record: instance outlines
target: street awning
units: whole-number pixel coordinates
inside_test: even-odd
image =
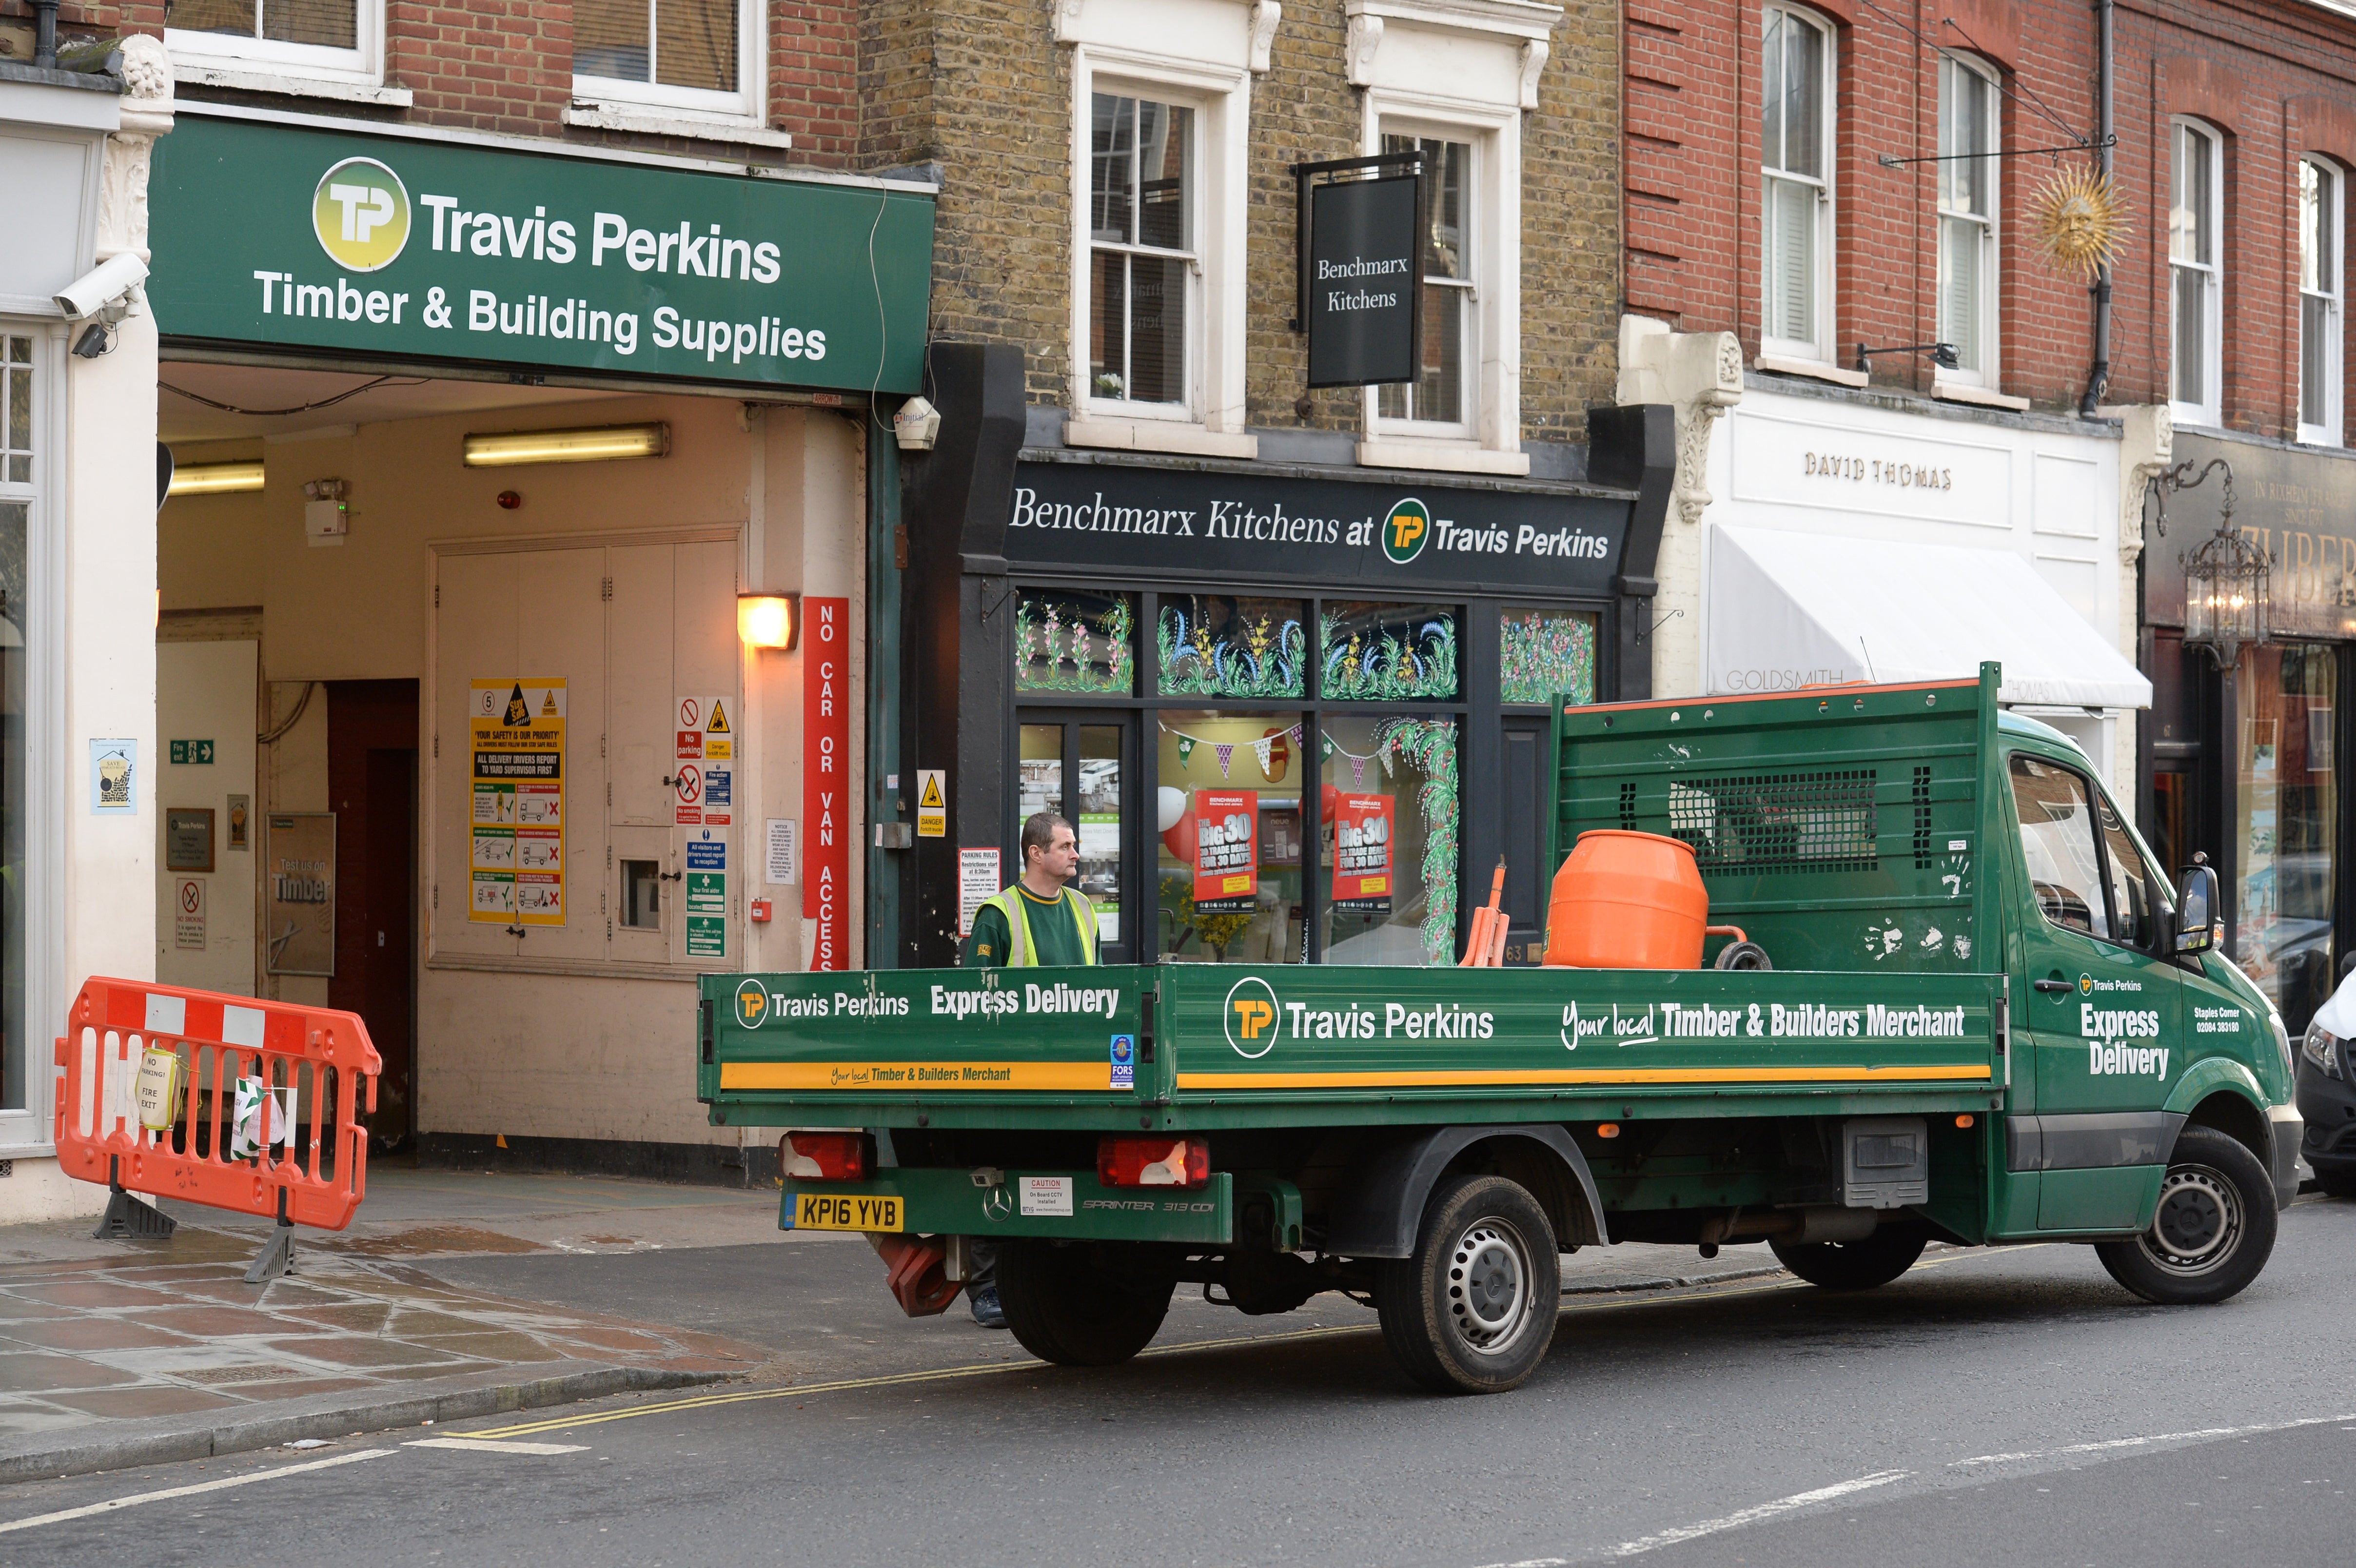
[[[2150,706],[2150,682],[2021,557],[2007,550],[1963,548],[1719,526],[1713,529],[1704,648],[1706,691],[1713,694],[1788,690],[1807,684],[1870,679],[1883,682],[1972,677],[1986,660],[2002,662],[2000,701],[2129,710]]]

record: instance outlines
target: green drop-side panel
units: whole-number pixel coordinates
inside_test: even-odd
[[[1618,828],[1674,836],[1694,846],[1709,897],[1711,922],[1739,926],[1765,947],[1777,969],[1952,972],[1997,968],[1978,905],[1983,793],[1994,749],[1997,669],[1987,664],[1976,679],[1903,686],[1822,688],[1790,695],[1562,708],[1556,720],[1558,777],[1555,867],[1586,831]]]

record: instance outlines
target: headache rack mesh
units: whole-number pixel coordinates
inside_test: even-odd
[[[1874,768],[1759,774],[1673,781],[1669,787],[1670,834],[1693,846],[1701,871],[1759,874],[1879,868]]]

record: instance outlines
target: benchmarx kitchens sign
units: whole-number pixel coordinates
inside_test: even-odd
[[[1405,588],[1434,583],[1537,586],[1601,596],[1610,594],[1631,510],[1625,498],[1563,490],[1462,488],[1385,477],[1364,480],[1137,467],[1080,462],[1027,461],[1018,464],[1002,553],[1020,565],[1115,569],[1146,574],[1222,575],[1387,584]]]
[[[792,386],[915,392],[921,377],[935,204],[922,192],[695,172],[424,141],[352,135],[188,115],[157,150],[151,188],[154,274],[147,286],[161,330],[172,338],[338,350],[380,359],[434,358]]]

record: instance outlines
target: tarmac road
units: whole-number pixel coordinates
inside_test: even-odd
[[[1443,1400],[1409,1391],[1390,1369],[1368,1314],[1325,1299],[1310,1327],[1190,1311],[1188,1332],[1277,1334],[1244,1343],[1163,1344],[1125,1369],[1085,1373],[1004,1360],[1002,1340],[978,1338],[970,1365],[613,1401],[463,1425],[482,1438],[558,1449],[413,1447],[466,1434],[409,1431],[319,1447],[0,1490],[0,1562],[386,1563],[1049,1565],[1241,1563],[1563,1564],[1639,1557],[1656,1564],[2339,1564],[2356,1550],[2356,1368],[2348,1353],[2349,1303],[2356,1299],[2356,1203],[2308,1198],[2288,1212],[2268,1272],[2235,1302],[2203,1310],[2150,1308],[2115,1286],[2087,1249],[2063,1245],[1940,1253],[1880,1292],[1839,1297],[1781,1278],[1567,1303],[1550,1359],[1525,1388],[1507,1397]]]

